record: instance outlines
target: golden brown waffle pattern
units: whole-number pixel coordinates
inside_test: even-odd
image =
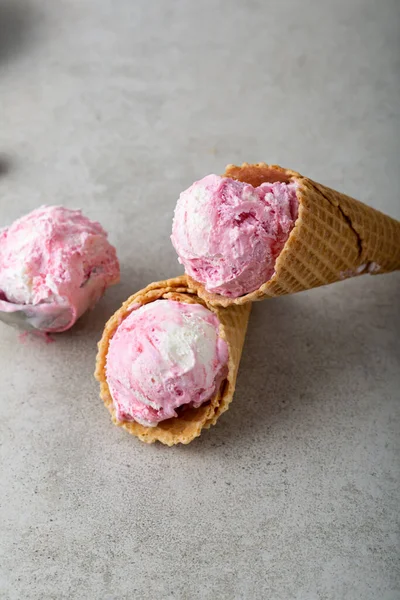
[[[197,292],[199,296],[214,306],[242,305],[252,301],[294,293],[335,282],[350,277],[365,273],[378,274],[400,269],[400,222],[352,198],[317,183],[293,171],[276,166],[271,166],[264,163],[252,164],[245,163],[240,166],[228,165],[223,176],[248,183],[256,187],[265,182],[293,182],[297,184],[297,195],[299,203],[299,214],[295,225],[283,250],[277,260],[273,277],[256,291],[234,299],[207,292],[202,285],[188,278],[189,283]]]
[[[209,306],[206,301],[200,299],[193,288],[189,285],[185,276],[181,276],[174,279],[153,283],[130,297],[114,315],[110,318],[105,327],[102,338],[99,342],[95,376],[100,383],[100,396],[111,414],[113,422],[147,443],[158,441],[169,446],[180,443],[187,444],[199,435],[203,429],[215,424],[221,414],[227,410],[233,397],[240,360],[249,316],[251,308],[251,304],[226,308],[218,308]],[[220,321],[220,335],[226,340],[229,351],[228,374],[215,395],[210,402],[196,409],[190,408],[185,410],[177,417],[161,422],[155,427],[146,427],[134,422],[118,422],[116,418],[111,395],[107,383],[105,369],[109,343],[119,325],[130,313],[134,307],[152,302],[159,299],[169,299],[181,302],[202,304],[214,312]]]

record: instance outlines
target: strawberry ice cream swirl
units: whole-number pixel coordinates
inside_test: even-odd
[[[256,290],[273,276],[277,258],[283,249],[294,226],[298,212],[298,201],[296,195],[296,183],[265,183],[255,188],[249,184],[215,175],[208,175],[181,193],[175,211],[171,240],[188,275],[201,284],[210,292],[234,298]]]
[[[145,426],[156,426],[158,422],[178,416],[179,407],[198,407],[212,398],[219,389],[228,372],[228,346],[220,334],[220,324],[214,313],[199,304],[188,304],[171,300],[161,299],[139,307],[135,306],[130,315],[120,324],[110,342],[106,362],[106,377],[118,421],[135,421]]]
[[[8,227],[0,230],[0,309],[7,312],[16,306],[28,311],[34,326],[42,330],[62,331],[72,326],[78,318],[100,298],[107,287],[119,281],[119,265],[115,249],[108,241],[107,234],[99,223],[91,221],[78,210],[73,210],[58,206],[43,206],[20,218]]]

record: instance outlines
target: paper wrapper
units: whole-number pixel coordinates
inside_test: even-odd
[[[200,284],[188,278],[189,283],[205,301],[214,306],[240,305],[253,301],[294,293],[332,283],[365,273],[376,274],[385,273],[400,269],[400,222],[350,197],[315,182],[293,171],[263,163],[255,164],[244,163],[241,167],[228,165],[223,176],[251,184],[256,187],[265,182],[295,182],[297,186],[297,196],[299,204],[299,214],[289,238],[276,262],[274,276],[257,290],[237,298],[230,298],[209,292]]]
[[[233,397],[236,381],[251,305],[232,306],[228,308],[210,307],[207,302],[200,299],[192,287],[188,284],[186,276],[181,276],[176,278],[150,284],[144,289],[131,296],[109,320],[106,325],[98,347],[95,376],[100,383],[100,396],[111,414],[113,422],[148,444],[158,441],[169,446],[180,443],[187,444],[200,435],[201,431],[215,424],[221,414],[227,410]],[[105,370],[109,343],[120,323],[129,315],[133,308],[152,302],[159,299],[169,299],[189,303],[199,303],[213,311],[220,321],[220,335],[226,340],[229,351],[228,374],[215,395],[210,402],[197,408],[182,408],[178,417],[161,422],[154,427],[147,427],[135,422],[119,422],[116,418],[111,395],[107,384]]]

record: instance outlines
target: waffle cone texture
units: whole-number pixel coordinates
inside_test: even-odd
[[[252,164],[243,163],[242,166],[228,165],[223,176],[250,184],[256,187],[266,182],[296,183],[299,208],[298,217],[286,243],[276,262],[274,275],[257,290],[237,298],[230,298],[209,292],[200,284],[188,277],[189,283],[210,306],[222,306],[241,305],[254,301],[299,292],[335,282],[365,273],[375,274],[386,273],[400,269],[400,222],[352,198],[313,181],[293,171],[276,166],[271,166],[264,163]]]
[[[171,446],[179,443],[187,444],[200,435],[202,429],[206,429],[215,424],[221,414],[227,410],[232,400],[250,312],[251,304],[232,306],[228,308],[213,307],[199,297],[194,289],[188,282],[186,276],[181,276],[169,280],[153,283],[131,296],[109,320],[106,325],[101,339],[98,345],[95,376],[100,383],[100,396],[111,415],[113,422],[137,437],[144,442],[151,443],[158,441],[166,445]],[[160,299],[168,299],[188,303],[199,303],[213,311],[219,319],[221,337],[225,339],[229,349],[228,374],[211,401],[197,408],[184,408],[179,416],[160,422],[154,427],[147,427],[135,422],[119,422],[116,418],[112,399],[106,378],[106,361],[110,341],[121,322],[129,315],[134,307],[152,302]]]

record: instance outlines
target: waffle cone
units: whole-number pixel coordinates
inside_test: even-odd
[[[275,264],[275,272],[272,278],[255,291],[235,299],[208,292],[202,285],[188,278],[189,283],[197,291],[198,295],[211,305],[218,306],[240,305],[253,301],[299,292],[365,273],[376,274],[385,273],[400,269],[400,222],[352,198],[313,181],[293,171],[263,163],[255,164],[245,163],[241,166],[228,165],[223,176],[251,184],[256,187],[265,182],[296,182],[299,211],[295,225],[286,243]]]
[[[153,283],[130,297],[122,306],[109,320],[106,325],[101,339],[98,345],[95,376],[100,383],[100,396],[111,414],[113,422],[148,444],[158,441],[169,446],[180,443],[187,444],[199,435],[203,429],[215,424],[221,414],[227,410],[233,397],[236,381],[251,305],[232,306],[228,308],[210,307],[206,301],[200,299],[192,287],[188,284],[186,276],[181,276],[169,280]],[[226,340],[229,352],[228,374],[217,392],[208,404],[195,408],[184,409],[178,417],[161,422],[155,427],[147,427],[135,422],[119,422],[116,418],[111,395],[106,379],[106,360],[110,341],[119,325],[131,312],[133,305],[143,305],[159,299],[169,299],[189,303],[199,303],[213,311],[219,319],[221,326],[220,335]]]

